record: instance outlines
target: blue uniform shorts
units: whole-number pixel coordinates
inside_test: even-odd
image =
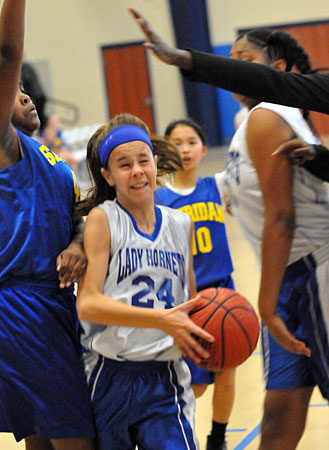
[[[0,432],[12,432],[18,441],[32,434],[51,439],[68,438],[93,438],[95,433],[90,399],[82,363],[78,332],[78,324],[75,306],[75,298],[71,289],[60,289],[48,284],[11,280],[0,284],[0,309],[1,313],[0,328]]]
[[[98,450],[134,450],[137,444],[140,450],[170,450],[197,449],[198,445],[194,430],[194,417],[195,401],[193,393],[190,387],[190,375],[187,367],[183,360],[162,362],[156,361],[137,362],[131,361],[116,361],[100,356],[90,376],[90,387],[95,418]]]
[[[187,358],[184,358],[189,367],[191,374],[192,381],[191,382],[192,385],[199,384],[197,385],[206,384],[213,384],[215,377],[215,372],[204,369],[198,366]],[[210,287],[215,287],[215,286],[228,288],[233,290],[235,289],[233,280],[231,276],[229,276],[217,282],[214,286],[197,287],[199,291],[206,289]]]
[[[266,327],[262,326],[262,345],[265,381],[266,381],[266,389],[284,389],[308,387],[318,385],[323,396],[329,400],[329,347],[328,343],[329,315],[329,246],[326,246],[288,266],[286,270],[281,288],[277,309],[278,314],[282,317],[288,329],[295,337],[304,342],[311,350],[311,358],[288,352],[275,341],[268,331]]]

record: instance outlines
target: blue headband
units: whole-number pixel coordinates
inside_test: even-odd
[[[108,159],[111,153],[114,149],[120,145],[128,142],[137,141],[141,141],[146,143],[150,148],[153,153],[153,147],[150,139],[147,133],[141,128],[137,126],[131,125],[122,125],[109,132],[105,137],[101,143],[98,151],[102,167],[106,166]]]

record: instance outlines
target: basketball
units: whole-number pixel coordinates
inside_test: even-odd
[[[218,287],[219,288],[209,288],[199,292],[200,298],[197,303],[189,313],[191,319],[199,326],[215,337],[215,341],[212,343],[207,342],[197,337],[195,337],[210,354],[209,360],[202,360],[199,366],[209,370],[219,371],[225,368],[234,368],[242,364],[252,353],[256,347],[259,336],[259,322],[254,309],[247,299],[231,289]]]

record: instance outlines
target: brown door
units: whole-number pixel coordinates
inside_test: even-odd
[[[329,36],[329,23],[309,23],[311,24],[299,25],[296,26],[292,25],[282,28],[287,32],[294,36],[298,41],[299,44],[306,50],[310,57],[313,68],[323,67],[328,68],[329,66],[329,54],[328,50]],[[311,112],[311,118],[318,132],[324,136],[329,135],[329,120],[328,115],[316,112]]]
[[[102,48],[103,53],[104,69],[108,102],[108,107],[109,117],[113,117],[117,114],[126,112],[136,115],[148,125],[151,133],[155,133],[155,127],[152,97],[150,85],[146,51],[141,43],[127,44]]]

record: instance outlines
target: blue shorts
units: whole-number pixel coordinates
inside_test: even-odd
[[[195,401],[193,393],[190,387],[190,375],[187,367],[183,360],[161,362],[157,361],[137,362],[123,361],[115,361],[100,356],[90,378],[90,387],[95,418],[98,450],[133,450],[137,444],[140,450],[176,450],[197,449],[198,445],[194,430],[194,417]]]
[[[78,324],[75,306],[75,298],[71,289],[60,289],[51,285],[11,280],[0,284],[0,309],[1,313],[0,330],[0,432],[13,432],[17,441],[33,434],[49,439],[70,438],[93,438],[95,433],[90,399],[82,363],[78,332]]]
[[[204,369],[198,366],[187,358],[184,358],[189,367],[191,374],[192,381],[191,382],[192,385],[210,384],[214,383],[215,377],[215,372]],[[218,281],[215,286],[228,288],[234,290],[235,290],[234,283],[232,278],[233,277],[229,276],[225,278]],[[204,286],[206,287],[198,287],[197,291],[200,291],[214,286]]]
[[[277,311],[284,321],[288,329],[295,337],[304,342],[311,350],[311,358],[288,352],[275,341],[268,331],[266,327],[262,326],[262,345],[265,381],[266,381],[266,389],[284,389],[308,387],[318,385],[323,396],[329,400],[329,347],[328,343],[329,327],[329,246],[326,246],[288,266],[286,270],[280,292]]]

